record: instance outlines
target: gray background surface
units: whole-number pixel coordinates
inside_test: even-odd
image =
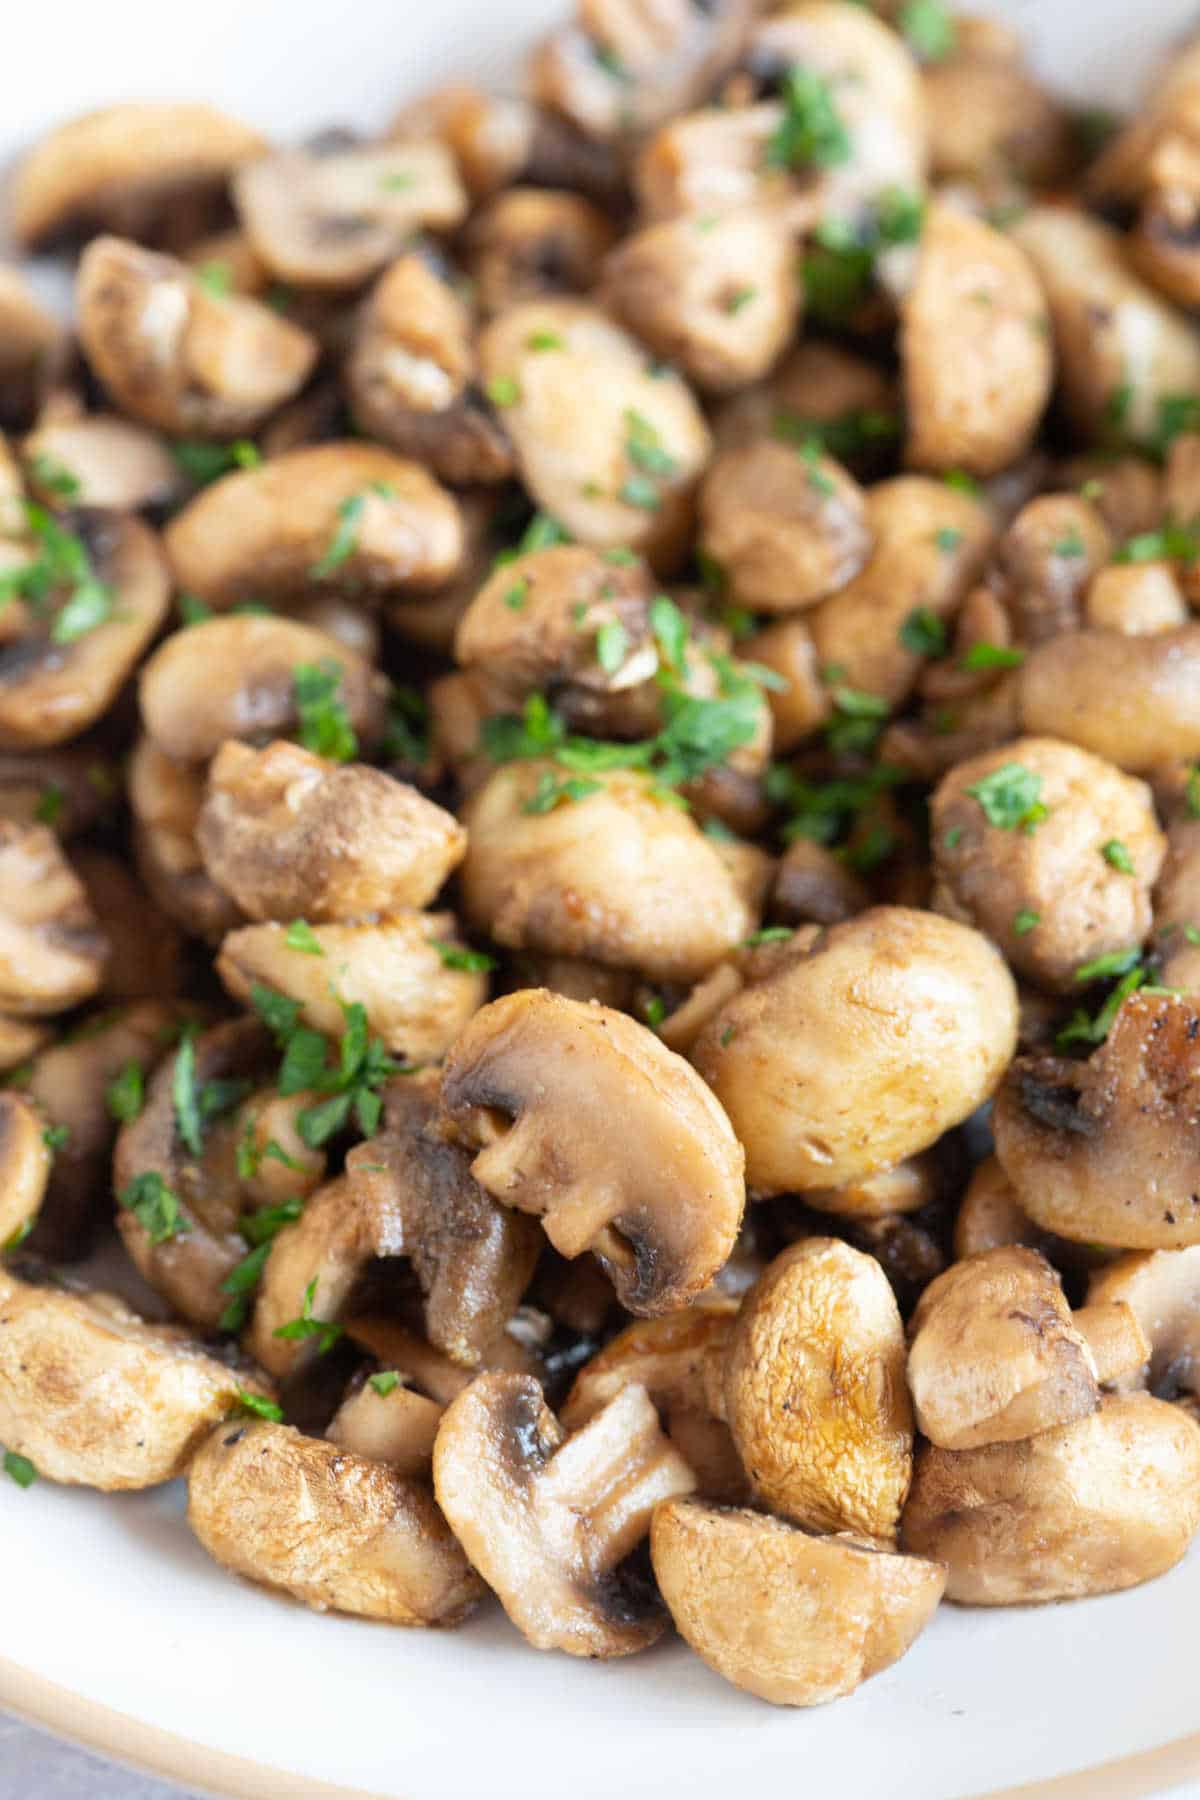
[[[132,1774],[88,1753],[62,1743],[0,1713],[0,1800],[190,1800],[187,1791],[150,1778]]]

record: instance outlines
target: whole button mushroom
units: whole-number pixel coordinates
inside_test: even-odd
[[[656,1508],[650,1533],[654,1573],[678,1631],[711,1668],[741,1689],[780,1705],[813,1706],[843,1697],[902,1657],[932,1617],[945,1587],[945,1570],[936,1561],[896,1554],[846,1534],[820,1537],[790,1523],[748,1510],[719,1507],[692,1498],[665,1502]]]
[[[1168,630],[1133,637],[1121,631],[1089,629],[1062,633],[1034,649],[1017,674],[1020,724],[1027,733],[1066,739],[1132,773],[1145,774],[1170,761],[1200,757],[1200,623],[1193,622]]]
[[[770,1194],[836,1187],[893,1165],[929,1146],[991,1096],[1013,1055],[1017,1039],[1017,988],[996,949],[979,933],[936,915],[901,907],[877,907],[828,930],[812,946],[781,957],[773,972],[735,996],[713,1016],[693,1047],[693,1060],[724,1106],[745,1149],[749,1185]]]
[[[77,506],[123,512],[166,507],[177,501],[184,486],[183,472],[161,439],[149,430],[113,413],[100,413],[40,423],[24,440],[22,451],[32,489],[50,502],[55,498],[39,475],[63,469],[76,485],[72,497]]]
[[[1115,1592],[1157,1577],[1181,1560],[1200,1522],[1200,1428],[1179,1408],[1138,1393],[1107,1396],[1090,1416],[1024,1440],[957,1452],[929,1445],[919,1452],[902,1526],[902,1547],[915,1554],[936,1558],[947,1566],[946,1597],[971,1605],[1019,1605]]]
[[[599,1005],[571,1001],[543,990],[522,990],[482,1008],[459,1039],[445,1063],[442,1097],[444,1128],[453,1139],[476,1153],[470,1169],[481,1186],[504,1204],[541,1217],[548,1241],[568,1259],[593,1250],[628,1310],[646,1316],[677,1309],[707,1286],[733,1249],[744,1205],[743,1156],[726,1116],[687,1062],[664,1047],[653,1033],[626,1015]],[[612,1121],[622,1120],[619,1146],[613,1142]]]
[[[1091,604],[1092,588],[1105,570],[1115,546],[1097,507],[1077,494],[1040,494],[1023,505],[1003,536],[997,551],[999,585],[1010,628],[1020,643],[1032,647],[1079,627]]]
[[[629,1385],[570,1438],[546,1406],[539,1383],[531,1376],[488,1372],[479,1376],[446,1408],[434,1446],[434,1485],[438,1503],[471,1561],[497,1595],[510,1619],[536,1649],[557,1649],[576,1656],[611,1658],[643,1650],[661,1636],[667,1617],[646,1581],[624,1577],[620,1565],[646,1536],[656,1504],[693,1489],[692,1473],[663,1435],[645,1388]]]
[[[913,1425],[905,1374],[905,1335],[893,1292],[878,1262],[839,1240],[814,1236],[794,1244],[771,1263],[745,1299],[731,1341],[725,1368],[726,1413],[735,1443],[758,1501],[771,1511],[816,1530],[853,1530],[882,1541],[894,1539],[912,1468]]]

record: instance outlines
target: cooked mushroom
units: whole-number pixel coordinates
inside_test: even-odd
[[[956,1452],[929,1445],[918,1454],[902,1529],[903,1548],[947,1564],[946,1597],[968,1605],[1006,1605],[1036,1603],[1118,1591],[1157,1577],[1180,1560],[1200,1522],[1200,1428],[1178,1408],[1140,1394],[1106,1397],[1090,1416],[1022,1441]]]
[[[1064,738],[1132,773],[1147,773],[1159,765],[1200,756],[1200,625],[1192,623],[1173,629],[1135,637],[1119,631],[1086,630],[1064,633],[1037,647],[1019,671],[1019,709],[1024,731]]]
[[[152,902],[125,861],[106,851],[85,847],[72,851],[72,868],[82,882],[91,908],[109,945],[102,991],[109,1000],[141,999],[147,997],[171,998],[181,990],[181,936],[172,920]]]
[[[733,1248],[744,1203],[741,1150],[720,1108],[689,1065],[662,1045],[653,1033],[624,1014],[536,990],[523,990],[493,1002],[476,1014],[446,1059],[442,1092],[444,1125],[454,1140],[477,1152],[470,1169],[481,1186],[504,1204],[540,1216],[549,1242],[569,1259],[592,1249],[612,1279],[620,1299],[630,1311],[647,1316],[677,1308],[706,1287]],[[627,1125],[617,1157],[608,1126],[615,1109]]]
[[[580,195],[536,187],[512,187],[496,195],[474,213],[463,234],[463,254],[481,312],[489,317],[517,304],[561,293],[588,293],[600,282],[603,260],[614,240],[614,227],[600,207]]]
[[[1088,587],[1113,552],[1110,535],[1095,507],[1083,497],[1064,493],[1037,496],[1021,508],[998,546],[998,574],[1004,585],[1004,603],[1020,641],[1033,646],[1081,624]]]
[[[1134,635],[1150,634],[1178,627],[1188,623],[1188,607],[1171,565],[1165,561],[1142,564],[1112,564],[1096,573],[1087,589],[1084,622],[1091,627]]]
[[[1040,1252],[1056,1267],[1061,1267],[1064,1260],[1063,1251],[1078,1253],[1079,1246],[1071,1245],[1036,1226],[1019,1204],[1015,1190],[996,1157],[991,1155],[978,1165],[972,1175],[955,1220],[953,1243],[954,1258],[959,1261],[1002,1246],[1021,1245]]]
[[[124,412],[163,431],[204,436],[235,436],[249,432],[301,388],[316,362],[317,345],[310,336],[263,304],[237,295],[215,295],[181,263],[115,237],[99,237],[89,244],[79,263],[77,298],[80,338],[91,367]]]
[[[209,793],[198,822],[198,839],[208,872],[253,919],[347,920],[427,905],[460,860],[466,847],[465,832],[452,816],[407,785],[364,765],[341,766],[281,740],[258,752],[233,741],[222,746],[210,770]]]
[[[837,1239],[814,1237],[795,1243],[771,1263],[743,1301],[726,1359],[725,1390],[728,1424],[755,1494],[768,1509],[816,1530],[854,1530],[876,1539],[893,1540],[911,1474],[913,1425],[905,1374],[904,1330],[891,1288],[878,1262]]]
[[[337,442],[298,449],[228,476],[204,490],[172,521],[163,538],[179,587],[222,610],[247,597],[294,599],[325,583],[382,598],[440,584],[455,572],[463,550],[461,521],[454,499],[417,464],[368,443]]]
[[[190,1466],[188,1488],[188,1522],[207,1551],[225,1567],[269,1587],[280,1589],[318,1611],[332,1610],[405,1626],[449,1626],[459,1623],[476,1605],[483,1589],[423,1483],[406,1478],[393,1469],[275,1422],[256,1420],[241,1424],[228,1422],[210,1434]]]
[[[8,1014],[40,1016],[62,1012],[90,997],[101,985],[108,948],[83,887],[65,859],[55,835],[44,826],[21,827],[0,820],[0,1010]]]
[[[134,748],[128,764],[128,796],[134,823],[134,849],[139,874],[153,900],[190,934],[215,942],[241,922],[241,915],[233,900],[207,876],[196,839],[196,829],[206,793],[202,769],[170,760],[144,735]]]
[[[1133,1313],[1144,1337],[1143,1355],[1127,1361],[1122,1387],[1148,1386],[1160,1398],[1173,1399],[1182,1393],[1200,1396],[1200,1246],[1177,1251],[1132,1252],[1119,1256],[1093,1273],[1088,1286],[1087,1303],[1080,1316],[1123,1305]]]
[[[1000,946],[1018,975],[1054,991],[1072,992],[1080,966],[1144,942],[1151,927],[1151,893],[1167,847],[1156,822],[1150,789],[1094,755],[1053,739],[1025,737],[957,765],[934,792],[931,817],[935,873],[934,908],[987,933]]]
[[[431,1478],[433,1446],[445,1406],[416,1391],[398,1371],[386,1371],[370,1377],[344,1399],[324,1433],[330,1442],[356,1456],[388,1464],[399,1477]]]
[[[63,355],[65,340],[61,326],[42,306],[20,273],[15,269],[0,265],[0,421],[14,428],[28,423]]]
[[[1163,471],[1146,456],[1102,450],[1070,457],[1060,468],[1061,485],[1068,489],[1085,490],[1091,504],[1118,541],[1152,530],[1160,524],[1163,513]]]
[[[880,1221],[915,1212],[940,1200],[946,1186],[946,1159],[936,1146],[898,1163],[893,1168],[874,1172],[837,1187],[812,1189],[805,1191],[805,1205],[816,1211],[847,1219]]]
[[[453,158],[442,143],[432,140],[346,147],[342,142],[277,152],[242,168],[233,181],[234,198],[243,227],[258,257],[279,278],[306,288],[339,289],[361,285],[401,252],[418,229],[449,230],[464,222],[468,203]]]
[[[869,892],[861,879],[828,849],[810,839],[799,837],[786,850],[776,870],[771,907],[772,914],[789,924],[815,923],[824,926],[837,924],[865,910],[870,903]]]
[[[304,1365],[342,1335],[337,1320],[359,1279],[376,1257],[398,1257],[405,1253],[403,1226],[395,1194],[386,1188],[355,1183],[343,1174],[318,1189],[307,1201],[298,1221],[284,1226],[271,1240],[246,1341],[257,1361],[279,1379]],[[309,1336],[288,1335],[286,1328],[301,1317],[316,1322]],[[320,1324],[330,1325],[328,1342],[320,1336]]]
[[[866,565],[874,543],[865,494],[845,470],[810,443],[800,449],[770,440],[718,454],[704,479],[699,502],[701,546],[723,571],[733,600],[762,612],[794,612],[846,587]]]
[[[1200,932],[1200,821],[1188,816],[1170,823],[1167,839],[1167,854],[1154,895],[1155,949],[1161,961],[1161,980],[1165,986],[1192,993],[1200,989],[1200,942],[1196,941]]]
[[[724,400],[715,416],[715,433],[720,450],[774,436],[799,444],[811,437],[856,474],[878,472],[882,460],[892,455],[900,434],[895,383],[886,372],[847,349],[813,339],[803,341],[783,360],[769,380]]]
[[[720,1100],[746,1150],[748,1180],[755,1189],[781,1193],[836,1186],[893,1165],[933,1143],[989,1098],[1017,1045],[1016,988],[995,948],[980,934],[935,915],[899,907],[878,907],[830,929],[810,948],[790,946],[775,970],[731,999],[706,1026],[693,1050],[693,1060]]]
[[[650,1531],[654,1573],[678,1631],[711,1668],[740,1688],[779,1705],[812,1706],[844,1696],[903,1656],[933,1615],[945,1586],[945,1570],[936,1562],[893,1553],[845,1534],[822,1538],[787,1522],[745,1509],[720,1507],[693,1499],[675,1499],[657,1506]]]
[[[22,453],[32,489],[53,504],[67,490],[73,503],[84,507],[126,511],[161,508],[179,497],[183,484],[181,471],[159,439],[149,431],[117,415],[102,413],[69,420],[40,422],[23,442]]]
[[[40,1474],[53,1481],[110,1491],[147,1488],[182,1474],[206,1432],[235,1404],[239,1389],[262,1394],[261,1381],[217,1361],[176,1326],[147,1324],[115,1296],[28,1285],[0,1268],[0,1439],[13,1453],[30,1458]]]
[[[392,135],[402,140],[433,135],[448,143],[465,184],[474,199],[483,200],[501,190],[514,191],[512,184],[527,180],[541,193],[552,186],[576,190],[610,206],[622,191],[620,156],[615,148],[583,136],[565,118],[518,97],[494,94],[464,83],[455,83],[428,93],[404,108],[393,124]]]
[[[1053,186],[1069,171],[1073,155],[1071,122],[1064,108],[1046,91],[1025,66],[1019,46],[1000,54],[996,46],[970,43],[963,29],[972,20],[959,18],[955,52],[923,67],[922,76],[932,176],[939,181],[965,181],[984,188],[998,179]]]
[[[799,617],[780,618],[747,640],[743,647],[749,660],[775,672],[783,685],[772,684],[765,693],[772,719],[772,740],[775,751],[785,754],[816,734],[828,722],[832,709],[829,687],[822,680],[812,636],[805,621]]]
[[[579,1431],[568,1437],[546,1405],[539,1382],[529,1376],[489,1373],[478,1376],[446,1409],[434,1447],[434,1485],[439,1505],[471,1561],[498,1596],[509,1618],[536,1649],[558,1649],[577,1656],[616,1657],[644,1649],[661,1635],[666,1619],[655,1593],[619,1566],[646,1536],[655,1504],[693,1489],[692,1473],[663,1435],[645,1388],[628,1386]]]
[[[28,1237],[42,1205],[52,1165],[52,1154],[45,1140],[45,1127],[42,1118],[29,1101],[11,1091],[0,1091],[0,1255]]]

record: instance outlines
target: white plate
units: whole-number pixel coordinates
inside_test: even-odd
[[[1115,1598],[1037,1610],[992,1612],[944,1608],[909,1657],[847,1701],[812,1713],[779,1712],[733,1692],[676,1644],[612,1666],[534,1654],[493,1609],[456,1634],[417,1633],[316,1615],[227,1577],[187,1533],[178,1489],[122,1499],[0,1482],[0,1704],[189,1785],[240,1796],[372,1795],[420,1800],[614,1800],[687,1791],[692,1800],[725,1800],[750,1786],[767,1800],[802,1793],[817,1800],[941,1800],[1035,1784],[1038,1796],[1100,1800],[1151,1793],[1200,1770],[1200,1706],[1192,1622],[1200,1615],[1200,1551],[1162,1581]],[[4,152],[57,119],[90,104],[138,96],[212,98],[271,130],[293,133],[331,121],[380,124],[403,96],[460,71],[501,77],[524,41],[564,11],[560,0],[200,0],[174,6],[140,0],[6,0]],[[1123,0],[1018,0],[996,7],[1027,27],[1044,68],[1076,95],[1129,98],[1156,50],[1194,14],[1194,0],[1158,0],[1143,13]]]

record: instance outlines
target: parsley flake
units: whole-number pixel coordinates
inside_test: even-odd
[[[485,390],[488,398],[494,406],[501,409],[511,407],[519,403],[521,396],[520,386],[516,379],[509,375],[497,375],[488,382]]]
[[[1135,866],[1129,850],[1121,840],[1110,839],[1101,847],[1101,853],[1108,864],[1120,872],[1127,874],[1135,874]]]
[[[340,762],[352,761],[358,752],[358,741],[344,703],[339,694],[343,672],[340,665],[331,660],[316,664],[298,664],[293,671],[293,694],[299,718],[299,737],[302,745],[315,754]]]
[[[959,668],[971,672],[999,669],[1013,669],[1021,666],[1025,659],[1025,651],[1019,648],[999,645],[984,641],[972,644],[959,661]]]
[[[262,1395],[245,1390],[239,1386],[236,1390],[235,1404],[229,1416],[254,1416],[276,1423],[282,1423],[284,1416],[283,1410],[277,1403]]]
[[[830,167],[847,162],[851,153],[850,137],[838,112],[830,84],[821,76],[807,68],[795,66],[785,76],[782,89],[783,116],[767,142],[764,155],[767,168],[793,170],[811,167]]]
[[[433,939],[429,942],[437,951],[443,966],[453,970],[485,973],[493,970],[497,967],[496,959],[489,954],[441,940]]]
[[[936,658],[945,654],[947,642],[946,628],[943,619],[929,607],[920,607],[909,613],[900,628],[898,638],[901,645],[918,655]]]
[[[967,792],[977,799],[989,823],[1000,829],[1021,829],[1030,833],[1047,815],[1047,810],[1040,800],[1042,777],[1016,762],[1003,765],[967,788]]]
[[[394,1370],[388,1370],[379,1372],[369,1377],[369,1384],[374,1391],[382,1397],[386,1397],[393,1392],[401,1382],[402,1378],[399,1372]]]
[[[10,1451],[6,1451],[3,1458],[3,1466],[5,1474],[22,1489],[27,1489],[37,1480],[37,1469],[33,1462],[23,1455]]]
[[[1027,908],[1021,908],[1014,916],[1012,927],[1014,933],[1017,937],[1028,935],[1040,922],[1041,916],[1038,911]]]
[[[178,1197],[167,1185],[159,1171],[146,1171],[136,1176],[117,1196],[119,1205],[133,1214],[147,1234],[152,1245],[158,1246],[190,1231],[190,1226]]]
[[[306,920],[299,918],[292,921],[286,929],[285,942],[288,948],[306,955],[320,957],[325,956],[325,950],[311,927]]]
[[[302,1341],[317,1338],[317,1355],[325,1355],[342,1337],[345,1328],[335,1322],[314,1318],[312,1310],[319,1280],[315,1276],[305,1287],[301,1315],[276,1329],[273,1334],[277,1338],[289,1341]]]
[[[596,661],[605,673],[613,676],[621,667],[629,650],[629,640],[627,631],[619,621],[611,620],[602,624],[596,634],[595,647]]]
[[[138,1063],[131,1061],[108,1083],[105,1095],[106,1107],[111,1117],[120,1124],[128,1123],[140,1116],[144,1103],[144,1071]]]

